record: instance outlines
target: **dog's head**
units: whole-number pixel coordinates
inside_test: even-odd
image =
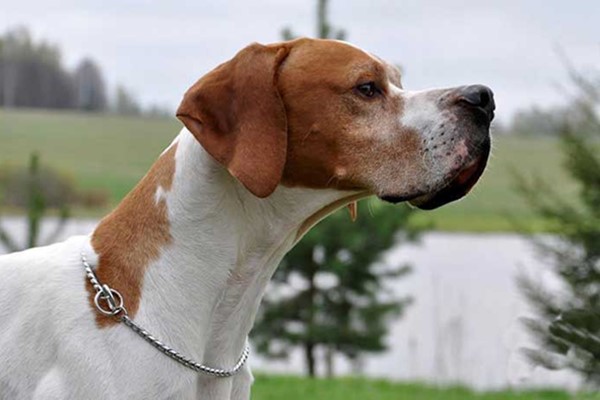
[[[253,44],[240,51],[235,57],[204,76],[188,90],[177,112],[178,117],[214,158],[225,166],[251,193],[266,198],[280,185],[292,187],[333,188],[371,193],[391,202],[408,200],[419,208],[432,209],[464,196],[476,182],[484,170],[490,150],[489,126],[494,112],[493,94],[487,87],[479,85],[411,92],[403,90],[398,69],[376,57],[346,43],[328,40],[300,39],[265,46]]]

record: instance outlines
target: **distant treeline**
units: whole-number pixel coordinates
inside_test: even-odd
[[[115,95],[109,98],[105,81],[100,68],[92,59],[84,58],[73,71],[67,70],[62,64],[61,53],[58,47],[43,41],[34,42],[28,30],[24,28],[17,28],[0,36],[0,106],[4,107],[21,108],[72,109],[93,112],[113,112],[121,114],[141,114],[142,110],[135,98],[122,86],[116,86]],[[149,113],[160,114],[164,112],[154,106]]]
[[[517,111],[506,125],[495,124],[495,132],[524,136],[549,137],[558,137],[565,133],[566,128],[584,134],[597,130],[598,126],[589,121],[597,121],[594,117],[598,113],[597,102],[600,97],[598,89],[600,85],[600,74],[591,72],[587,76],[583,76],[579,71],[575,70],[567,60],[565,63],[566,71],[571,81],[575,83],[580,90],[574,92],[562,86],[561,91],[565,100],[564,104],[547,107],[532,106]]]
[[[517,111],[507,127],[501,128],[501,131],[506,133],[525,136],[559,136],[565,131],[567,124],[582,133],[586,133],[592,129],[588,122],[588,116],[594,111],[583,108],[578,99],[574,99],[565,105],[546,108],[542,108],[534,106],[530,108]]]

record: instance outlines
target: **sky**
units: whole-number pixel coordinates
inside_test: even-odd
[[[495,91],[498,119],[507,123],[515,111],[535,105],[547,107],[563,104],[567,96],[558,86],[568,84],[564,61],[559,54],[563,52],[574,66],[584,72],[600,72],[600,0],[503,0],[499,1],[459,0],[330,0],[330,20],[335,27],[343,27],[347,32],[347,40],[403,68],[403,87],[412,90],[480,83],[490,86]],[[246,0],[199,1],[83,0],[3,0],[0,16],[0,33],[17,26],[28,26],[35,40],[43,39],[58,45],[62,50],[64,63],[71,69],[84,57],[91,57],[99,64],[110,88],[121,82],[132,91],[144,105],[157,104],[174,111],[186,89],[201,76],[251,42],[267,43],[280,40],[281,29],[289,25],[296,35],[314,36],[316,0]]]

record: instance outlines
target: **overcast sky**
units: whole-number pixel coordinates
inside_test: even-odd
[[[517,109],[533,105],[550,106],[561,102],[563,95],[555,86],[565,82],[566,73],[555,49],[562,48],[574,65],[586,72],[600,69],[600,1],[516,0],[485,1],[399,0],[331,0],[330,19],[334,25],[346,29],[349,41],[403,67],[405,87],[411,90],[483,82],[495,90],[499,118],[505,122]],[[110,87],[119,82],[130,88],[144,104],[156,103],[175,109],[184,91],[198,78],[250,42],[270,42],[279,40],[281,28],[289,24],[298,35],[314,35],[315,0],[146,1],[134,0],[23,0],[13,1],[5,0],[0,13],[0,32],[19,25],[29,26],[35,39],[45,39],[59,45],[67,66],[72,67],[83,57],[90,56],[99,63]]]

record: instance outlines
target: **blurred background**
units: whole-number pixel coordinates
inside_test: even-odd
[[[333,38],[349,41],[401,67],[404,87],[411,90],[481,83],[494,89],[497,107],[492,158],[481,182],[466,199],[430,213],[363,200],[354,223],[343,209],[317,226],[283,261],[266,296],[252,338],[254,352],[251,363],[258,376],[252,398],[377,399],[596,399],[600,376],[600,3],[522,0],[482,1],[233,0],[220,2],[60,1],[23,0],[4,4],[0,16],[0,252],[15,251],[92,231],[98,220],[120,202],[182,127],[173,114],[185,90],[198,78],[251,42],[267,43],[302,36]]]

